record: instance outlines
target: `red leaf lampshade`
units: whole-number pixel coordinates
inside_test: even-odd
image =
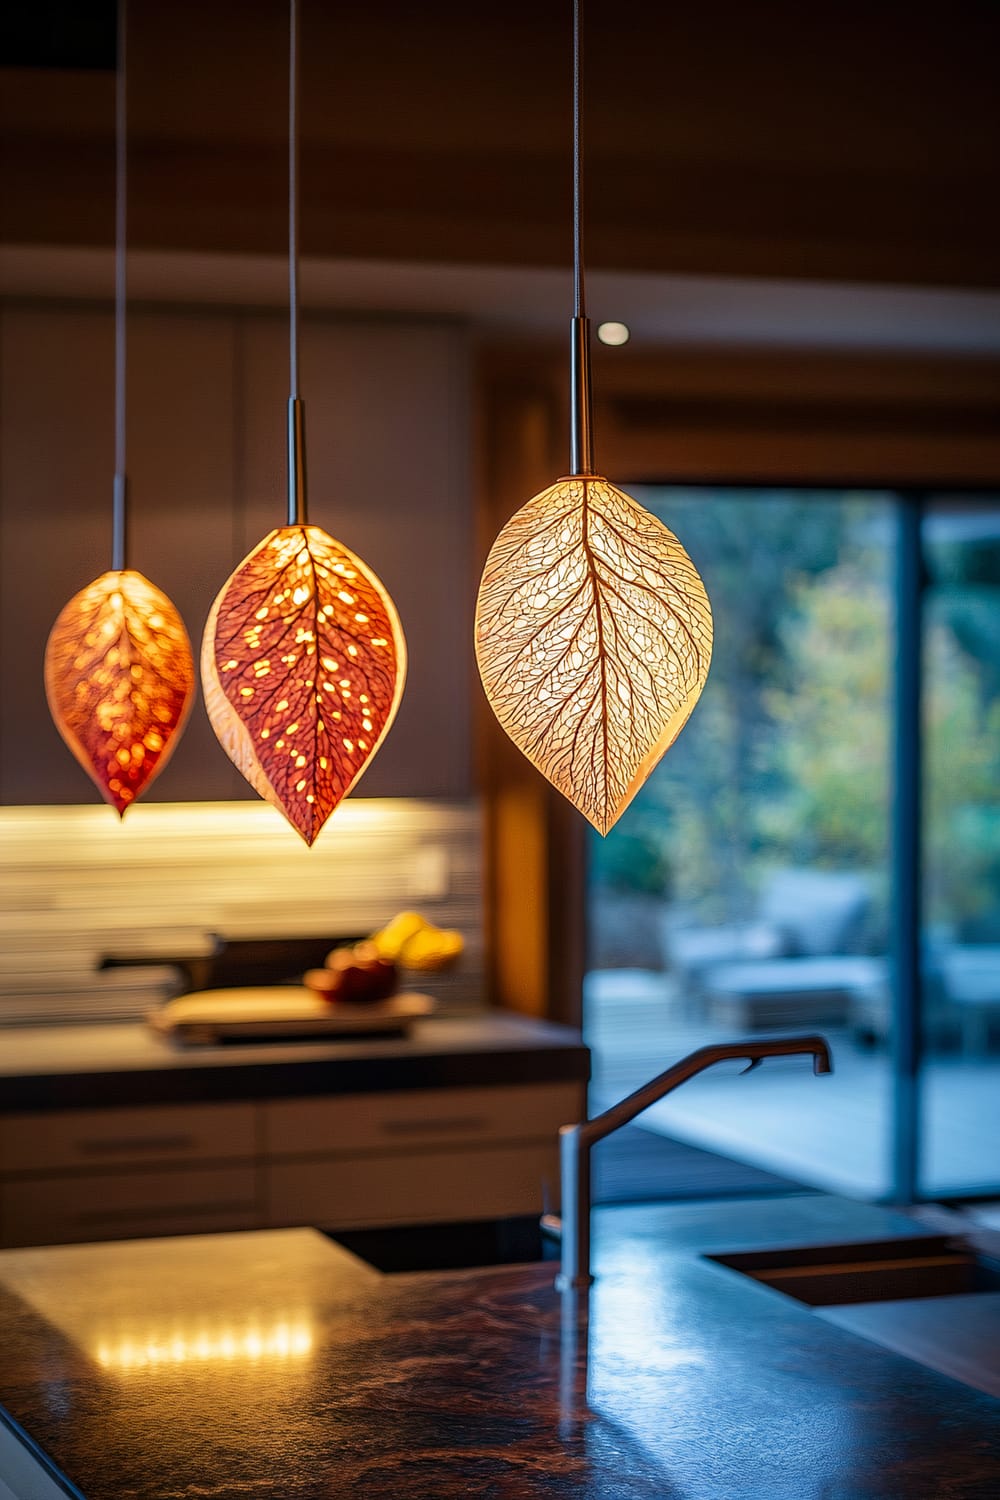
[[[395,606],[380,581],[359,558],[314,525],[289,525],[272,531],[240,564],[217,596],[206,626],[202,651],[202,676],[207,712],[223,748],[256,791],[280,810],[310,846],[331,813],[358,780],[387,733],[402,697],[406,663],[405,641]]]
[[[191,707],[194,673],[190,644],[182,620],[172,602],[142,574],[132,570],[107,571],[72,598],[59,615],[49,636],[45,657],[45,683],[50,712],[63,739],[109,803],[122,815],[167,763]]]

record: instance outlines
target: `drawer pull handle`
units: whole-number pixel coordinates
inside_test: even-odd
[[[388,1120],[381,1122],[382,1132],[388,1134],[415,1134],[433,1132],[469,1131],[481,1129],[488,1123],[486,1116],[456,1116],[437,1119],[425,1117],[413,1120]]]
[[[258,1206],[252,1202],[222,1202],[156,1205],[147,1204],[117,1209],[82,1211],[74,1215],[71,1221],[81,1226],[94,1226],[108,1224],[138,1223],[172,1219],[177,1217],[190,1218],[236,1213],[255,1214]]]
[[[81,1153],[85,1155],[110,1155],[133,1151],[170,1150],[176,1151],[189,1150],[196,1145],[196,1137],[191,1134],[168,1135],[102,1139],[98,1138],[81,1140],[78,1144]]]

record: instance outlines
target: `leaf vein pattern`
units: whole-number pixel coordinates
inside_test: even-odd
[[[704,585],[678,539],[655,517],[601,477],[580,476],[562,480],[531,500],[504,526],[487,559],[477,606],[476,651],[484,688],[501,725],[537,768],[604,833],[611,826],[685,723],[705,683],[711,655],[713,619]]]
[[[363,562],[316,526],[288,526],[272,532],[238,567],[218,597],[206,633],[203,668],[218,691],[205,691],[211,719],[220,739],[251,783],[278,805],[307,842],[311,844],[329,815],[356,782],[389,727],[400,699],[406,648],[394,606],[380,583]]]

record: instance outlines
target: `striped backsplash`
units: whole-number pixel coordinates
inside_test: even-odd
[[[210,951],[212,934],[235,938],[303,937],[368,932],[382,925],[399,910],[414,909],[440,925],[459,928],[467,942],[461,964],[448,974],[419,976],[419,988],[461,1007],[482,1003],[482,820],[478,805],[401,799],[351,800],[342,805],[311,850],[305,847],[277,811],[262,802],[154,804],[134,806],[121,824],[107,806],[0,807],[0,1024],[127,1018],[140,1015],[167,992],[175,972],[156,968],[97,971],[101,955],[199,955]]]

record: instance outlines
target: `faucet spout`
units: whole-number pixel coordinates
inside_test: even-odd
[[[560,1128],[561,1217],[557,1220],[548,1215],[543,1221],[545,1227],[562,1232],[561,1267],[555,1284],[559,1290],[585,1287],[593,1281],[589,1268],[591,1188],[590,1155],[593,1145],[632,1121],[647,1108],[692,1077],[721,1061],[747,1059],[749,1072],[768,1057],[811,1055],[815,1075],[832,1073],[833,1065],[828,1043],[820,1034],[795,1037],[758,1039],[701,1047],[595,1118]]]

